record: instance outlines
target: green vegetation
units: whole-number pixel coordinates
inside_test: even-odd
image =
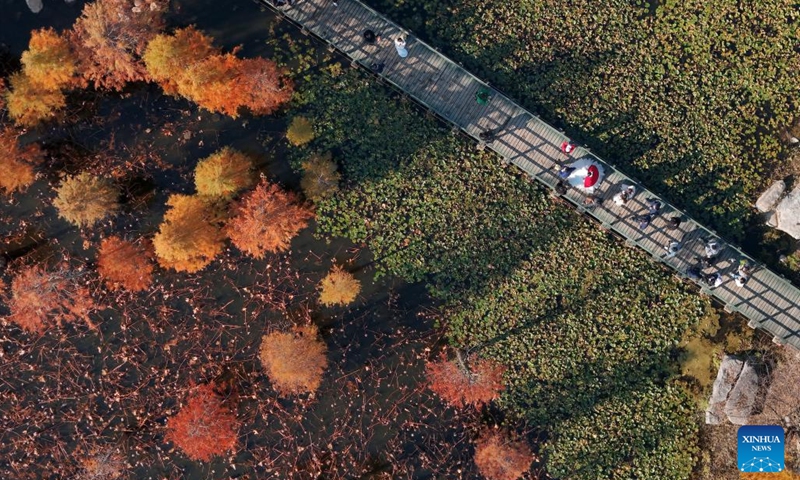
[[[553,121],[563,121],[574,129],[573,133],[603,157],[621,166],[698,218],[731,236],[741,236],[751,214],[750,206],[778,163],[782,148],[778,141],[779,130],[791,123],[799,108],[800,84],[795,77],[800,65],[796,49],[800,39],[797,11],[790,0],[736,3],[725,0],[652,2],[621,0],[555,0],[511,2],[408,0],[401,2],[373,0],[372,4],[391,15],[478,74]]]
[[[694,462],[695,423],[686,413],[695,405],[676,381],[681,369],[671,359],[686,329],[696,324],[706,311],[707,301],[684,290],[664,270],[652,265],[642,253],[615,240],[567,208],[553,202],[539,186],[512,170],[504,170],[497,158],[452,135],[398,101],[381,100],[374,85],[368,87],[356,72],[319,79],[307,91],[308,99],[329,91],[322,103],[338,104],[337,114],[320,123],[326,128],[308,147],[318,150],[331,148],[339,138],[350,154],[334,151],[334,157],[343,159],[345,189],[318,204],[318,226],[324,234],[347,237],[371,248],[378,273],[397,275],[410,281],[426,281],[433,296],[444,302],[441,318],[453,345],[506,364],[508,386],[499,402],[512,421],[524,420],[554,433],[554,441],[547,446],[556,472],[566,473],[577,443],[586,444],[580,461],[615,478],[685,479]],[[404,137],[413,140],[399,145],[377,139],[394,138],[394,122],[371,124],[370,136],[348,134],[364,110],[381,112],[381,118],[416,117],[404,123]],[[605,447],[581,441],[586,422],[618,418],[606,426],[605,442],[621,454],[609,455]],[[620,422],[641,424],[646,428],[622,428]],[[363,158],[385,159],[382,163],[363,163]],[[414,147],[406,158],[395,152]],[[657,434],[663,431],[672,434],[663,440]]]

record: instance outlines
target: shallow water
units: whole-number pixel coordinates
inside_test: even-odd
[[[155,286],[141,295],[104,292],[92,273],[90,279],[96,301],[105,308],[93,316],[98,332],[79,324],[54,327],[40,338],[21,333],[13,324],[0,326],[0,369],[5,373],[0,389],[0,431],[5,432],[0,448],[0,478],[69,478],[79,471],[79,460],[95,449],[119,450],[129,463],[133,478],[470,478],[469,435],[458,413],[444,408],[423,386],[424,361],[440,342],[429,317],[420,314],[432,307],[423,287],[388,279],[373,283],[370,252],[341,240],[327,241],[315,238],[313,224],[293,241],[291,253],[254,261],[243,257],[231,247],[205,271],[191,276],[157,269]],[[75,264],[92,264],[100,238],[113,234],[134,238],[155,233],[169,193],[192,193],[192,171],[197,160],[226,145],[252,154],[261,173],[290,189],[297,189],[299,179],[289,166],[283,133],[287,123],[281,114],[265,118],[242,117],[234,120],[200,111],[184,101],[163,96],[155,85],[133,85],[121,94],[86,95],[87,103],[73,102],[68,109],[74,123],[31,130],[26,141],[39,139],[51,154],[46,174],[24,194],[0,203],[0,234],[19,237],[2,252],[14,258],[9,273],[21,263],[55,258],[67,252]],[[213,381],[220,385],[242,424],[237,452],[206,464],[189,461],[164,442],[165,426],[192,383]],[[302,320],[306,314],[319,326],[328,349],[330,365],[317,396],[281,399],[270,387],[256,356],[263,333]],[[241,56],[272,55],[283,29],[296,36],[299,32],[250,0],[230,2],[173,1],[170,27],[193,24],[213,35],[221,48],[242,47]],[[84,170],[113,175],[127,188],[122,212],[112,219],[83,232],[64,222],[50,204],[59,177]],[[31,28],[67,28],[80,12],[83,2],[46,1],[41,12],[33,15],[22,0],[1,0],[0,40],[14,57],[25,49]],[[354,272],[365,288],[352,308],[331,309],[315,307],[316,285],[335,261]],[[92,155],[112,148],[112,160],[96,160]],[[138,155],[154,157],[122,167],[127,160]]]

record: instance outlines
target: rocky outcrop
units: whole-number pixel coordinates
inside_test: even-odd
[[[797,186],[794,190],[785,195],[786,185],[783,181],[777,181],[766,190],[759,198],[756,202],[756,208],[761,212],[766,214],[766,224],[771,227],[784,231],[796,239],[800,239],[800,186]]]
[[[757,371],[749,360],[743,361],[731,356],[726,356],[721,363],[713,388],[706,414],[706,424],[720,424],[726,420],[733,424],[742,425],[747,424],[749,418],[755,404],[760,382]]]
[[[785,182],[779,180],[772,184],[758,199],[755,205],[758,210],[763,213],[767,213],[772,211],[778,203],[785,192],[786,186]]]
[[[775,209],[777,228],[787,233],[796,239],[800,239],[800,185],[782,199]]]

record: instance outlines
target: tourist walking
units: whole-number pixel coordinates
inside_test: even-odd
[[[630,199],[632,199],[635,193],[635,187],[630,185],[625,185],[623,184],[619,193],[618,193],[613,197],[613,201],[619,206],[625,205]]]
[[[394,40],[394,44],[398,54],[402,58],[408,57],[408,52],[406,48],[406,42],[403,36],[399,36]]]
[[[661,206],[662,206],[661,202],[655,199],[651,198],[647,199],[646,203],[650,214],[654,216],[659,214]]]
[[[664,247],[667,252],[664,256],[664,258],[671,258],[675,257],[682,247],[680,243],[676,241],[671,241]]]
[[[673,230],[679,228],[681,221],[680,217],[674,216],[668,219],[667,225],[667,229]]]

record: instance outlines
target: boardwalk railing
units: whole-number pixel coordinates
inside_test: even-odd
[[[580,211],[596,219],[604,228],[616,232],[628,242],[645,250],[656,260],[676,270],[681,277],[704,253],[705,240],[714,239],[726,246],[713,269],[724,274],[726,282],[712,289],[702,281],[698,283],[701,289],[724,304],[727,311],[739,312],[750,320],[748,324],[751,328],[760,328],[772,334],[774,343],[800,348],[800,290],[700,224],[585,148],[579,147],[567,157],[559,148],[568,137],[517,104],[501,92],[473,75],[435,49],[358,0],[297,0],[290,6],[277,8],[266,0],[261,0],[301,27],[304,33],[310,32],[384,80],[477,141],[479,148],[489,148],[550,188],[554,188],[559,180],[557,172],[561,165],[578,158],[589,157],[604,167],[606,174],[598,194],[604,201],[600,207],[584,208],[584,194],[572,188],[563,196]],[[645,229],[639,229],[635,216],[647,212],[646,199],[658,199],[662,204],[661,214]],[[747,283],[740,288],[727,275],[736,271],[741,260],[745,260],[756,267]],[[616,206],[609,200],[624,185],[635,185],[637,195],[624,206]],[[402,59],[396,52],[393,40],[399,36],[404,37],[409,55]],[[381,40],[373,44],[364,41],[363,32],[369,29],[381,36]],[[682,248],[675,256],[666,256],[666,247],[671,242],[679,242]],[[677,229],[667,228],[665,219],[675,216],[683,220]],[[491,91],[490,102],[476,102],[476,94],[486,90]],[[484,142],[480,134],[494,131],[493,140]]]

